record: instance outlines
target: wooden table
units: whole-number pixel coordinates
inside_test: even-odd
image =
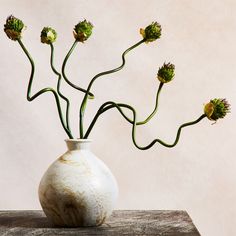
[[[62,235],[66,236],[77,235],[107,235],[111,236],[126,235],[143,235],[141,236],[149,235],[172,236],[201,236],[186,211],[149,210],[145,211],[139,210],[118,210],[114,211],[111,217],[103,225],[98,227],[76,228],[55,228],[50,224],[42,211],[38,210],[34,211],[0,211],[0,235],[3,236],[32,236],[36,235],[51,236]]]

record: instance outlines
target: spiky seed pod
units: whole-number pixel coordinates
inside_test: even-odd
[[[80,42],[84,42],[85,41],[91,36],[92,32],[93,26],[89,21],[85,20],[80,22],[76,25],[75,25],[73,33],[76,40]]]
[[[230,105],[227,101],[226,99],[218,99],[216,98],[212,100],[204,106],[204,112],[208,119],[216,121],[217,120],[226,116],[226,114],[230,112]]]
[[[55,42],[57,37],[57,33],[56,32],[53,28],[49,27],[44,27],[42,31],[41,32],[40,39],[41,37],[41,42],[44,43],[49,44]]]
[[[4,30],[6,34],[10,39],[15,41],[22,38],[22,32],[25,27],[24,23],[19,19],[12,15],[8,17],[6,21],[6,24],[4,24]]]
[[[146,41],[146,43],[155,41],[156,39],[160,38],[161,34],[161,25],[156,22],[151,22],[153,23],[149,25],[144,29],[141,28],[140,31],[140,33]]]
[[[175,73],[174,75],[175,66],[173,64],[169,63],[164,63],[162,67],[159,68],[157,75],[158,80],[163,83],[167,83],[171,81],[172,80],[173,80]]]

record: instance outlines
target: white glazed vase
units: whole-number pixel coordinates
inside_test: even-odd
[[[69,139],[65,140],[68,148],[68,151],[55,161],[48,169],[42,178],[39,187],[39,199],[43,210],[50,221],[57,226],[70,227],[93,226],[100,226],[111,214],[118,195],[118,189],[116,181],[114,177],[106,165],[93,154],[90,150],[90,146],[91,140],[85,139]]]

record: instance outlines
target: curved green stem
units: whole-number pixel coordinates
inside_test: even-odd
[[[137,144],[135,134],[136,136],[136,126],[135,124],[136,116],[135,112],[133,112],[134,118],[134,122],[132,130],[132,139],[134,144],[138,149],[142,150],[146,150],[152,147],[157,142],[166,147],[171,148],[175,146],[178,142],[180,138],[180,133],[181,135],[182,128],[189,126],[194,125],[198,123],[204,118],[207,116],[204,114],[203,114],[197,119],[193,121],[185,123],[180,126],[177,131],[176,137],[173,143],[171,144],[166,143],[160,139],[155,139],[149,144],[145,146],[140,146]]]
[[[110,101],[105,103],[100,107],[100,108],[98,112],[95,116],[91,124],[93,126],[100,115],[110,108],[117,108],[118,110],[125,119],[129,121],[129,120],[121,108],[122,107],[128,108],[128,109],[132,111],[133,115],[132,128],[132,140],[134,144],[138,149],[142,150],[146,150],[152,147],[157,142],[164,146],[169,148],[173,147],[178,143],[182,129],[182,128],[196,124],[206,117],[206,115],[204,114],[202,115],[197,119],[193,121],[185,123],[180,126],[177,131],[176,137],[173,143],[171,144],[166,143],[160,139],[155,139],[149,144],[145,146],[140,146],[137,144],[136,137],[136,128],[137,124],[136,119],[136,112],[134,108],[126,104],[118,104],[114,102]],[[87,132],[85,136],[85,138],[87,138],[89,133]],[[111,106],[106,106],[109,105]]]
[[[122,64],[118,67],[114,69],[102,72],[94,76],[90,82],[88,86],[87,91],[84,96],[80,109],[80,138],[83,138],[83,120],[86,107],[88,96],[91,88],[96,79],[102,76],[109,74],[114,73],[120,70],[124,67],[125,63],[125,58],[126,54],[132,50],[133,49],[145,42],[146,40],[142,39],[144,40],[142,40],[130,47],[126,50],[123,52],[122,57]]]
[[[150,120],[151,120],[152,117],[156,114],[158,107],[158,102],[160,93],[162,88],[164,84],[161,82],[160,81],[159,87],[157,91],[156,100],[155,107],[153,111],[145,120],[137,122],[136,125],[141,125],[145,124]]]
[[[93,119],[87,130],[87,131],[84,136],[84,139],[88,138],[88,137],[96,122],[100,115],[102,114],[106,111],[110,109],[119,106],[114,104],[116,103],[112,102],[105,102],[105,103],[101,105]],[[129,122],[134,123],[123,113],[125,112],[121,112],[121,115]]]
[[[32,101],[40,95],[47,92],[52,92],[54,96],[56,103],[60,120],[63,127],[69,138],[73,138],[72,134],[71,133],[67,128],[64,121],[63,116],[61,109],[60,102],[57,92],[54,89],[50,88],[45,88],[36,93],[35,95],[31,96],[31,89],[33,81],[35,69],[34,61],[33,60],[29,53],[20,39],[17,40],[23,50],[30,62],[31,66],[31,73],[28,86],[27,93],[27,99],[28,101]]]
[[[71,82],[70,82],[65,73],[65,70],[66,64],[69,58],[76,46],[78,42],[76,39],[75,41],[67,54],[63,62],[62,69],[62,74],[64,79],[69,85],[77,90],[81,91],[87,94],[87,90],[86,90],[82,88],[77,86]],[[89,98],[93,99],[94,97],[94,95],[93,94],[89,92],[88,94]]]
[[[101,112],[103,113],[104,112],[110,109],[116,107],[112,104],[108,103],[104,103],[99,109],[87,131],[85,135],[85,137],[88,137],[97,119]],[[161,81],[157,90],[156,101],[154,109],[152,112],[145,120],[136,122],[136,125],[141,125],[145,124],[156,114],[158,107],[159,96],[162,88],[164,84]],[[131,119],[123,113],[121,113],[126,120],[130,123],[132,124],[133,122],[133,120]]]
[[[51,67],[54,73],[58,76],[57,91],[60,97],[65,100],[66,104],[66,120],[67,128],[70,132],[71,131],[70,129],[69,118],[70,102],[68,98],[63,95],[60,90],[61,80],[61,74],[55,69],[54,62],[54,47],[52,43],[50,43],[51,50],[51,54],[50,61]]]

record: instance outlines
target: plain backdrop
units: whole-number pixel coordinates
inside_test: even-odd
[[[52,94],[46,94],[30,103],[25,99],[30,71],[30,65],[19,44],[8,39],[3,30],[6,17],[12,14],[23,20],[27,27],[23,37],[23,41],[35,60],[36,66],[35,79],[32,90],[33,94],[43,87],[56,86],[57,77],[51,72],[49,63],[50,47],[40,43],[40,32],[44,26],[50,26],[56,29],[58,37],[55,47],[55,66],[59,69],[66,54],[74,41],[72,32],[75,24],[84,19],[91,21],[94,26],[93,34],[86,43],[78,45],[68,62],[66,72],[72,82],[86,88],[91,78],[99,72],[117,67],[121,64],[121,55],[123,51],[140,40],[139,29],[157,20],[162,26],[162,36],[158,41],[142,45],[127,55],[127,62],[124,70],[97,80],[92,89],[97,99],[89,101],[85,117],[87,126],[101,104],[109,100],[127,103],[135,107],[140,120],[146,118],[151,112],[155,104],[155,97],[158,85],[156,77],[157,70],[165,62],[170,62],[176,65],[176,75],[173,82],[165,85],[161,93],[158,114],[146,125],[137,129],[137,139],[139,144],[144,145],[150,143],[156,136],[172,144],[180,124],[197,119],[203,112],[203,106],[211,99],[216,97],[228,99],[232,106],[231,113],[223,120],[219,120],[216,124],[206,119],[195,126],[184,129],[177,147],[169,149],[157,144],[151,149],[144,151],[137,150],[131,141],[131,127],[116,110],[109,111],[100,118],[91,134],[93,152],[107,164],[117,179],[120,191],[116,209],[179,209],[187,211],[202,235],[213,236],[235,236],[236,212],[236,163],[235,150],[236,130],[235,126],[236,88],[236,0],[144,0],[76,0],[58,1],[40,0],[36,1],[24,0],[0,0],[0,21],[2,28],[0,35],[0,146],[0,209],[40,209],[37,193],[39,181],[49,165],[67,149],[63,140],[67,137],[60,123]],[[78,132],[78,112],[82,95],[63,82],[61,91],[72,100],[71,125],[76,137]]]

